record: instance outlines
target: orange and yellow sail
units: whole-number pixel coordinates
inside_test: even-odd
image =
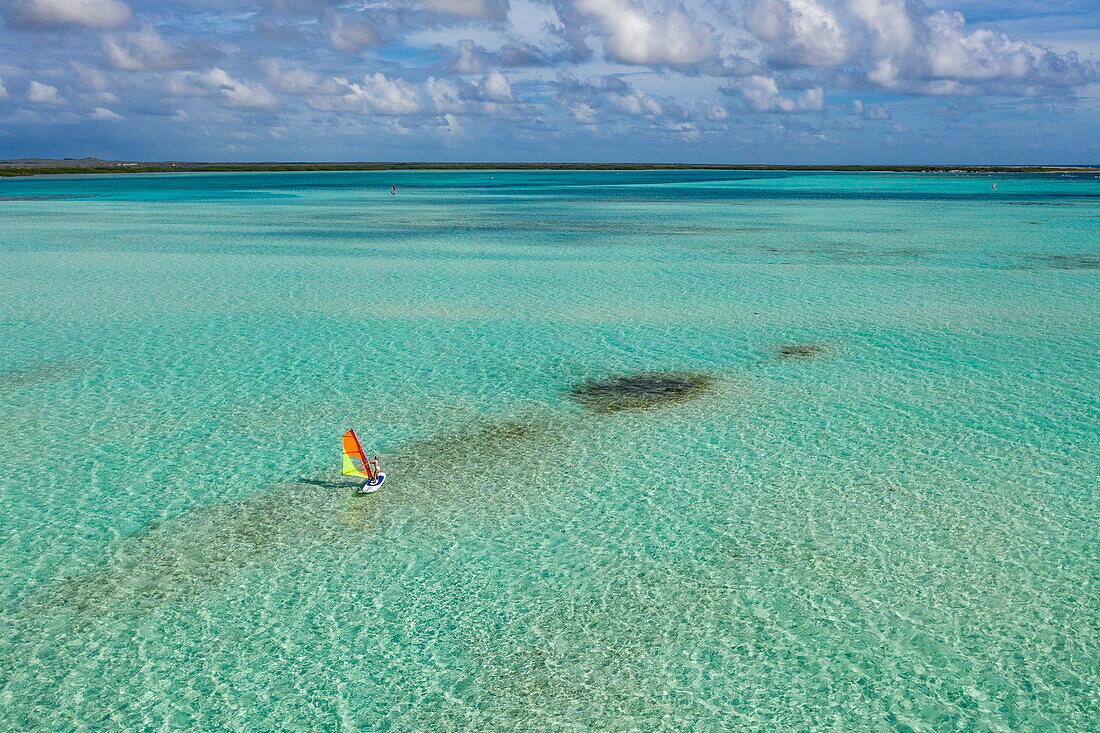
[[[374,467],[377,463],[368,461],[354,431],[349,429],[342,437],[343,448],[342,453],[343,463],[342,474],[374,480],[377,476],[377,471]]]

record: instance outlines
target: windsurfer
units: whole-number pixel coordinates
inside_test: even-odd
[[[375,456],[373,460],[368,460],[363,451],[354,430],[349,430],[342,436],[343,448],[342,453],[343,463],[342,474],[366,479],[365,483],[358,492],[363,493],[371,493],[378,490],[386,478],[385,473],[381,472],[379,457]]]

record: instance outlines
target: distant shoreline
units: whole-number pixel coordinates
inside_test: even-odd
[[[321,162],[290,163],[286,162],[240,163],[110,161],[93,158],[77,159],[23,159],[0,161],[0,177],[45,175],[195,172],[358,171],[449,170],[583,171],[716,170],[743,171],[875,172],[920,173],[1077,173],[1100,172],[1100,167],[1088,166],[939,166],[917,165],[796,165],[670,164],[639,163],[631,164],[597,163],[512,163],[358,162],[353,163]]]

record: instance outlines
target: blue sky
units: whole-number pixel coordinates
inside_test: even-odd
[[[0,0],[0,158],[97,156],[118,159],[179,160],[666,161],[733,163],[1100,163],[1100,1],[1086,0],[334,0]]]

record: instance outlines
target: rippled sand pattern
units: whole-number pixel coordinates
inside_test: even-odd
[[[0,519],[0,727],[15,730],[1094,730],[1100,726],[1100,496],[1100,297],[1100,182],[1093,176],[1000,178],[996,193],[980,175],[473,172],[232,174],[0,180],[0,275]],[[390,475],[382,491],[366,497],[336,471],[338,436],[353,426]]]

